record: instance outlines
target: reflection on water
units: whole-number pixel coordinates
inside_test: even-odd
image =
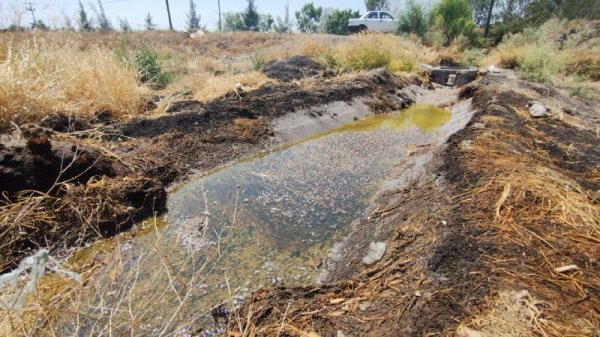
[[[210,308],[218,303],[239,300],[258,288],[275,284],[298,285],[314,282],[320,262],[336,239],[344,235],[344,231],[353,220],[360,216],[392,165],[401,159],[408,147],[427,142],[429,133],[449,120],[450,113],[432,106],[416,106],[399,114],[371,116],[342,126],[297,144],[232,165],[205,177],[199,177],[180,188],[169,197],[167,226],[120,246],[118,256],[95,281],[99,289],[90,301],[90,307],[107,306],[130,306],[143,313],[139,319],[141,332],[153,333],[172,331],[182,324],[210,325]],[[98,332],[93,328],[87,328],[87,332]],[[165,328],[164,319],[170,322]]]

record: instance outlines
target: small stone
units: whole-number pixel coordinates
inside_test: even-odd
[[[528,103],[529,107],[529,111],[532,117],[543,117],[547,115],[547,108],[540,102],[536,101],[532,101]]]
[[[383,242],[371,242],[369,247],[369,251],[366,256],[363,257],[362,262],[367,265],[370,265],[380,260],[383,256],[385,252],[386,248],[386,244]]]
[[[467,151],[472,149],[473,148],[472,141],[470,140],[464,140],[459,143],[459,148],[464,151]]]
[[[477,129],[484,129],[486,127],[484,123],[479,122],[472,124],[472,128]]]

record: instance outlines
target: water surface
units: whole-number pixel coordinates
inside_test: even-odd
[[[176,190],[169,198],[165,226],[121,246],[117,255],[96,281],[100,290],[88,299],[90,308],[97,308],[101,302],[106,307],[114,306],[139,312],[140,329],[149,333],[169,332],[180,324],[210,324],[209,309],[221,302],[229,303],[241,300],[257,288],[275,285],[300,285],[314,282],[320,263],[335,240],[341,238],[351,223],[360,216],[392,167],[414,146],[427,142],[431,132],[450,120],[450,113],[432,106],[418,105],[400,113],[367,117],[309,138],[301,142],[230,165],[207,176],[198,176]],[[88,332],[98,331],[88,328]]]

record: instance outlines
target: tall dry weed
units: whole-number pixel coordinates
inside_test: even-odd
[[[13,45],[8,41],[3,41],[1,50],[5,50],[5,59],[0,65],[0,121],[14,121],[19,123],[38,120],[50,113],[60,112],[85,117],[90,117],[99,112],[107,112],[117,118],[137,113],[140,106],[140,89],[136,83],[137,71],[122,65],[110,50],[99,48],[81,48],[68,40],[54,40],[32,35],[30,39]]]

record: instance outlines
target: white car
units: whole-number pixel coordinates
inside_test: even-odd
[[[385,11],[371,11],[366,13],[362,17],[355,19],[349,19],[348,27],[348,31],[353,32],[371,31],[384,32],[395,32],[397,28],[397,23],[393,16],[389,12]]]

